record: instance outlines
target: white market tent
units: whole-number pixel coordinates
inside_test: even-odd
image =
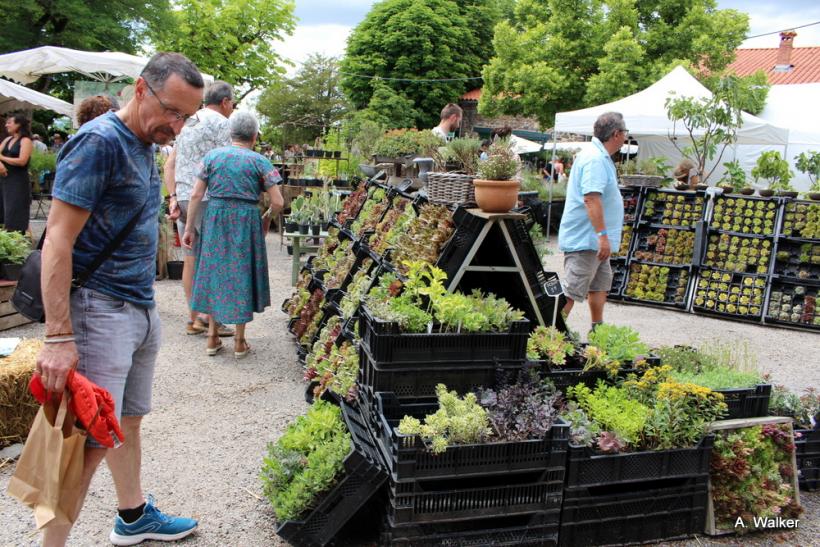
[[[4,114],[10,112],[18,110],[46,109],[51,110],[60,114],[71,117],[74,109],[71,104],[46,94],[41,93],[6,80],[0,78],[0,114]]]
[[[148,58],[117,52],[91,52],[51,46],[44,46],[0,55],[0,75],[21,83],[30,83],[47,74],[67,72],[77,72],[95,80],[106,82],[114,82],[138,77],[147,62]],[[206,83],[213,82],[213,77],[203,73]]]
[[[679,148],[687,146],[688,134],[682,124],[670,121],[666,113],[665,103],[668,97],[681,96],[701,98],[711,97],[711,92],[681,67],[677,67],[664,77],[644,90],[619,100],[590,108],[556,114],[555,132],[571,133],[591,136],[594,122],[603,113],[613,111],[622,113],[631,136],[635,137],[639,143],[638,159],[653,157],[666,157],[673,166],[681,159],[681,154],[668,138],[675,134]],[[738,145],[756,145],[758,150],[763,146],[785,152],[789,139],[789,130],[770,123],[765,120],[744,112],[742,116],[743,124],[737,133]],[[732,160],[740,147],[728,147],[719,163]],[[714,184],[722,173],[722,165],[718,167],[708,182]],[[748,173],[752,166],[744,165]],[[707,172],[713,166],[707,165]]]

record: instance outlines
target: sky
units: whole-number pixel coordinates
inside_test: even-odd
[[[276,46],[276,51],[297,65],[289,69],[290,74],[294,73],[299,64],[314,52],[340,57],[344,54],[346,39],[352,29],[362,20],[375,2],[371,0],[296,0],[296,14],[299,23],[293,35]],[[718,0],[718,7],[722,9],[736,9],[750,14],[750,36],[793,28],[805,24],[820,21],[820,2],[815,0]],[[820,46],[820,24],[796,30],[795,46]],[[777,47],[779,40],[778,34],[748,39],[741,47]]]

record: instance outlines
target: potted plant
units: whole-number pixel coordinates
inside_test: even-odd
[[[811,186],[808,193],[808,197],[813,200],[820,200],[820,152],[814,151],[803,152],[797,156],[796,166],[799,171],[808,175],[811,182]]]
[[[761,178],[766,180],[767,184],[767,189],[758,190],[761,196],[768,197],[772,195],[775,190],[779,191],[779,195],[796,198],[797,194],[789,183],[794,174],[789,168],[788,162],[784,160],[778,151],[766,151],[759,156],[754,167],[751,172],[756,182]]]
[[[49,152],[41,152],[35,149],[32,153],[28,168],[30,177],[36,192],[42,191],[41,182],[45,174],[50,173],[54,173],[56,169],[56,154]]]
[[[729,190],[729,193],[740,193],[744,195],[754,195],[754,189],[748,186],[745,172],[740,165],[740,161],[734,160],[734,161],[726,162],[722,163],[726,170],[724,174],[718,182],[718,186]]]
[[[477,177],[473,182],[475,188],[476,202],[483,211],[491,213],[500,213],[509,212],[516,204],[521,182],[513,179],[519,167],[519,160],[512,148],[511,141],[504,139],[499,139],[491,145],[488,151],[488,158],[479,164],[477,170]]]
[[[15,281],[19,279],[23,263],[28,255],[31,251],[31,245],[29,239],[25,236],[17,232],[11,232],[0,229],[0,266],[2,266],[2,275],[3,279]]]

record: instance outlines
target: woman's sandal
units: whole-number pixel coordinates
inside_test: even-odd
[[[206,347],[206,352],[208,356],[216,356],[220,351],[224,349],[224,345],[219,337],[213,337],[209,336],[209,343],[212,338],[216,338],[219,344],[212,348],[210,347]]]
[[[234,354],[236,359],[241,359],[248,355],[251,349],[250,345],[249,345],[245,339],[240,339],[235,341],[241,343],[242,347],[244,347],[244,351],[235,351]]]

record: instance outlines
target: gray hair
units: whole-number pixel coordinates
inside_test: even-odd
[[[607,112],[600,115],[594,123],[593,132],[594,136],[602,142],[608,141],[616,131],[625,130],[626,128],[622,114],[615,112]]]
[[[231,85],[223,81],[214,81],[207,89],[204,96],[204,105],[219,105],[225,98],[233,100],[233,90]]]
[[[254,115],[247,111],[235,111],[230,118],[230,131],[232,139],[241,142],[251,142],[258,133],[258,123]]]
[[[178,53],[165,52],[161,52],[154,55],[149,61],[142,71],[140,75],[152,87],[161,89],[170,76],[175,74],[182,78],[185,82],[195,88],[200,89],[204,88],[204,82],[201,74],[193,62],[183,55]]]

